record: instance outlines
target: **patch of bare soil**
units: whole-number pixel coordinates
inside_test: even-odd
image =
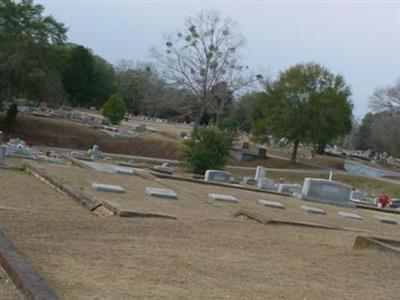
[[[138,137],[127,139],[115,139],[97,129],[91,128],[83,124],[67,120],[33,117],[20,114],[16,123],[13,127],[8,137],[13,138],[18,137],[33,145],[39,145],[72,149],[87,150],[91,148],[93,144],[99,145],[102,151],[111,153],[151,157],[169,159],[177,159],[178,148],[178,144],[168,139],[157,139],[149,137]],[[0,131],[2,128],[2,116],[0,116]]]
[[[0,173],[1,204],[15,209],[0,210],[1,226],[12,241],[27,257],[63,299],[285,299],[397,299],[399,293],[400,261],[398,257],[372,250],[356,251],[352,249],[355,236],[360,233],[280,226],[267,226],[251,221],[211,217],[206,215],[200,220],[125,219],[113,217],[97,217],[72,200],[24,172],[8,171]],[[170,182],[190,191],[192,186]],[[206,192],[199,186],[194,194]],[[285,205],[292,201],[294,206],[296,200],[287,198]],[[246,199],[247,195],[242,192],[239,199]],[[387,233],[396,229],[388,225]],[[269,210],[258,205],[259,210]]]

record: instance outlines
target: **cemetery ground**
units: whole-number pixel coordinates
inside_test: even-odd
[[[62,299],[267,299],[395,299],[400,291],[398,284],[400,265],[398,254],[370,249],[364,250],[353,250],[354,239],[359,235],[369,235],[400,239],[399,225],[384,224],[375,220],[373,216],[382,215],[400,222],[400,216],[370,211],[307,202],[287,196],[173,179],[157,178],[145,171],[138,171],[136,176],[121,175],[80,168],[72,165],[38,164],[49,175],[99,201],[120,209],[137,212],[137,217],[125,218],[105,213],[99,209],[92,212],[67,195],[17,167],[23,162],[18,159],[8,159],[11,169],[0,172],[0,189],[2,193],[0,210],[1,228],[13,243],[27,258]],[[144,192],[147,186],[170,188],[177,192],[178,198],[169,200],[149,196]],[[125,188],[126,193],[118,194],[96,191],[91,186],[92,182],[117,184]],[[227,194],[237,198],[238,203],[215,202],[208,197],[208,193]],[[244,216],[233,217],[233,212],[244,211],[261,219],[281,221],[280,225],[264,224]],[[286,209],[274,209],[257,203],[257,199],[279,201]],[[325,210],[325,215],[310,214],[300,208],[303,204]],[[339,211],[351,212],[362,216],[363,220],[347,219],[339,215]],[[292,226],[285,222],[317,223],[321,227]],[[339,226],[350,230],[335,230],[334,226]],[[170,216],[176,219],[160,218],[155,216]],[[0,294],[5,288],[0,284]]]

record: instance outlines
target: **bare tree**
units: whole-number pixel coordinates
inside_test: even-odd
[[[248,85],[254,80],[249,76],[245,76],[247,67],[242,65],[242,58],[238,52],[245,45],[245,39],[237,28],[237,24],[229,19],[222,19],[218,11],[202,11],[197,16],[188,18],[184,24],[183,30],[172,34],[165,35],[163,49],[152,49],[153,57],[157,60],[161,73],[168,82],[178,88],[187,90],[193,97],[193,115],[197,126],[201,117],[208,108],[213,107],[209,104],[214,100],[215,86],[222,83],[226,84],[230,91],[235,92]]]
[[[374,92],[370,98],[369,103],[370,107],[375,111],[386,111],[384,110],[393,111],[400,111],[400,78],[393,86],[389,86],[384,88],[377,88]]]

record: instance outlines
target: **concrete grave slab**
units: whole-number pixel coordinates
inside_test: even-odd
[[[132,168],[119,166],[115,166],[114,169],[116,173],[126,175],[133,175],[134,173],[134,169]]]
[[[257,187],[261,189],[270,190],[276,190],[276,187],[274,181],[270,179],[266,178],[259,178],[257,182]]]
[[[374,219],[382,223],[394,225],[397,225],[397,221],[391,218],[382,216],[374,216]]]
[[[100,191],[109,192],[120,193],[124,193],[125,191],[125,189],[124,188],[120,186],[107,184],[99,183],[94,182],[93,184],[92,182],[92,186],[95,190]]]
[[[285,209],[285,206],[281,203],[276,201],[272,201],[259,199],[258,198],[257,202],[263,205],[268,207],[281,209]]]
[[[210,193],[208,194],[209,198],[210,198],[215,201],[220,201],[225,202],[236,203],[239,201],[236,198],[230,195],[220,194]]]
[[[145,189],[146,194],[150,195],[150,196],[168,199],[177,199],[177,195],[173,190],[165,188],[150,187],[146,187],[146,191]]]
[[[278,187],[278,192],[283,193],[294,194],[294,193],[298,194],[302,192],[302,186],[298,184],[279,184]]]
[[[363,217],[357,214],[353,213],[339,211],[338,214],[346,218],[359,220],[363,220]]]
[[[301,206],[301,210],[302,209],[307,212],[309,213],[316,214],[326,214],[326,212],[322,209],[314,207],[306,206]]]
[[[169,174],[173,174],[174,170],[172,167],[168,166],[167,166],[163,164],[164,165],[158,165],[153,167],[153,171],[154,170],[161,173]]]

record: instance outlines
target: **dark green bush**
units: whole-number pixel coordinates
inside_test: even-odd
[[[119,124],[123,119],[125,115],[126,111],[126,107],[125,103],[122,98],[116,95],[112,95],[105,103],[103,106],[102,111],[103,116],[107,118],[111,121],[112,124]]]

